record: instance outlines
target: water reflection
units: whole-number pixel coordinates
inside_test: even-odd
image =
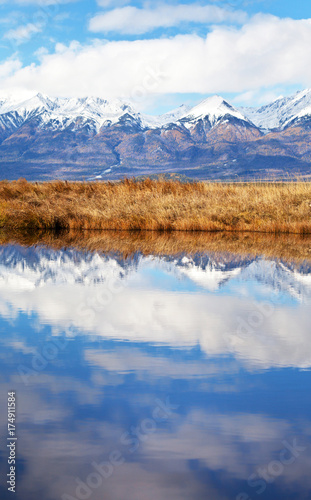
[[[48,500],[82,498],[123,500],[206,499],[307,499],[310,491],[311,429],[309,397],[311,357],[310,320],[311,268],[307,263],[297,265],[260,258],[248,258],[226,253],[155,257],[138,254],[124,259],[117,255],[14,245],[0,247],[1,391],[4,411],[0,412],[2,435],[6,437],[6,392],[14,388],[18,398],[18,500]],[[1,478],[7,473],[5,449],[1,454]],[[2,479],[1,498],[10,498]]]

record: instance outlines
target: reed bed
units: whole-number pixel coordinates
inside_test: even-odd
[[[162,231],[212,231],[284,233],[311,234],[311,183],[307,182],[230,184],[201,182],[185,184],[174,181],[154,181],[147,179],[141,182],[126,180],[117,183],[101,182],[86,183],[56,181],[43,183],[29,183],[24,180],[0,182],[0,227],[12,230],[75,230]]]

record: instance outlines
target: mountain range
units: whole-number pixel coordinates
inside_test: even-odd
[[[98,98],[52,98],[39,94],[22,102],[13,98],[0,99],[0,178],[10,180],[24,177],[29,180],[45,180],[58,178],[71,180],[98,179],[108,179],[173,172],[197,179],[229,179],[276,178],[299,175],[311,176],[311,88],[258,108],[235,108],[220,96],[214,96],[206,99],[193,108],[184,105],[162,116],[148,116],[134,109],[133,105],[120,99],[111,101]]]
[[[132,257],[123,258],[115,254],[89,253],[69,248],[61,250],[54,250],[44,246],[24,247],[17,245],[7,245],[0,247],[0,289],[6,290],[25,291],[55,285],[59,286],[75,284],[84,287],[94,288],[109,284],[110,288],[116,282],[122,280],[126,281],[145,266],[152,263],[165,274],[172,276],[180,282],[187,280],[194,286],[213,292],[220,290],[231,281],[238,280],[242,282],[253,281],[275,291],[284,293],[300,302],[311,301],[311,266],[306,262],[296,265],[274,260],[267,260],[259,256],[255,258],[241,256],[228,253],[211,254],[207,253],[199,253],[194,256],[190,256],[183,254],[177,257],[173,256],[145,256],[138,252]]]

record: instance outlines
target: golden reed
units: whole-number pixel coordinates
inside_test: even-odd
[[[4,181],[0,182],[0,227],[11,230],[99,230],[198,231],[218,231],[251,232],[311,234],[311,182],[267,183],[244,183],[234,184],[202,182],[185,184],[174,181],[153,181],[149,179],[139,182],[130,179],[115,183],[107,182],[87,182],[83,183],[58,181],[39,183],[29,183],[22,179],[14,182]]]

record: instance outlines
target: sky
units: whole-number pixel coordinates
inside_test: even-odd
[[[40,0],[0,0],[0,93],[1,97],[27,98],[39,92],[51,96],[73,97],[96,96],[108,99],[120,98],[131,101],[138,109],[155,115],[168,111],[182,104],[193,105],[212,94],[220,94],[234,105],[258,106],[311,86],[311,0],[214,0],[210,1],[172,0]]]

